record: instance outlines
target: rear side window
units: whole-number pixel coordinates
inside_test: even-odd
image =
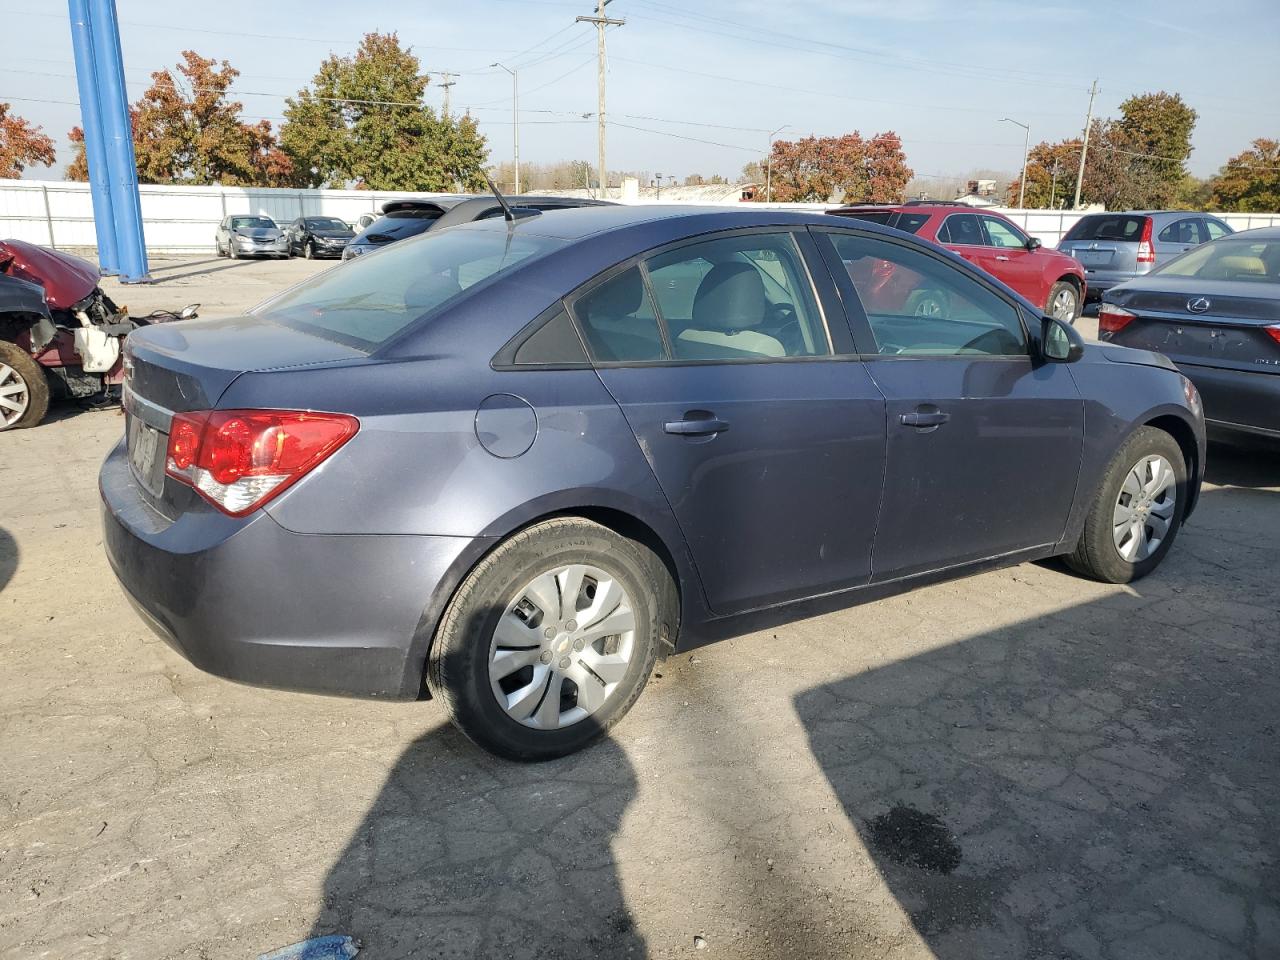
[[[580,339],[571,319],[562,308],[522,343],[516,351],[513,359],[514,365],[543,365],[582,364],[587,362],[587,357]]]
[[[1207,238],[1202,232],[1201,221],[1195,218],[1184,218],[1173,222],[1164,227],[1158,235],[1158,241],[1181,244],[1198,244],[1204,242]]]
[[[937,236],[938,242],[959,245],[982,246],[987,245],[977,216],[972,214],[955,214],[947,217]]]
[[[444,230],[407,243],[391,245],[374,255],[359,258],[322,273],[252,311],[253,315],[365,349],[377,347],[438,307],[463,294],[466,289],[560,246],[561,241],[498,230]]]
[[[911,213],[901,213],[896,215],[896,219],[889,225],[895,228],[913,234],[917,233],[922,226],[929,221],[929,214]]]
[[[1068,230],[1063,239],[1088,241],[1092,240],[1137,242],[1141,239],[1144,228],[1149,219],[1148,217],[1120,214],[1095,214],[1085,216]]]
[[[593,359],[606,362],[629,362],[666,359],[667,355],[654,308],[639,267],[632,267],[596,287],[578,300],[575,309]]]

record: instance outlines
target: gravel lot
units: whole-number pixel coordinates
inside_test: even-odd
[[[42,427],[0,437],[0,958],[245,958],[320,933],[349,933],[364,942],[361,958],[721,957],[1165,960],[1280,956],[1280,757],[1276,748],[1280,709],[1280,457],[1214,448],[1204,501],[1160,573],[1129,588],[1087,583],[1051,565],[1023,565],[724,642],[667,662],[613,739],[566,761],[524,767],[489,759],[451,730],[434,704],[345,701],[240,687],[199,673],[148,632],[123,600],[101,553],[95,480],[98,463],[122,431],[120,415],[61,406]],[[210,260],[153,264],[160,283],[120,294],[136,311],[200,300],[206,316],[240,308],[320,268],[316,263],[232,263]]]

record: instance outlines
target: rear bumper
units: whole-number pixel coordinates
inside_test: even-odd
[[[1202,397],[1206,421],[1211,430],[1230,430],[1280,438],[1280,373],[1258,373],[1179,362],[1178,367],[1196,386]]]
[[[106,556],[131,602],[151,628],[194,665],[212,674],[250,684],[339,695],[412,699],[421,695],[426,646],[421,634],[424,610],[440,606],[435,596],[453,564],[472,542],[466,538],[415,536],[332,536],[291,534],[261,510],[246,520],[233,520],[214,511],[186,514],[171,523],[148,505],[128,466],[122,442],[108,455],[99,477]]]

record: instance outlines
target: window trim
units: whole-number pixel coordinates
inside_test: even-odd
[[[961,258],[959,265],[951,257],[941,256],[924,241],[912,242],[871,231],[845,227],[823,225],[810,225],[810,232],[822,238],[818,245],[842,301],[848,322],[854,334],[855,345],[863,340],[874,345],[877,341],[864,307],[830,235],[852,235],[902,247],[951,266],[1013,308],[1023,332],[1027,353],[1018,355],[966,354],[935,354],[925,355],[868,353],[860,350],[855,357],[862,362],[877,360],[908,361],[1029,361],[1034,365],[1040,353],[1040,340],[1035,323],[1029,322],[1026,308],[1021,302],[990,283],[987,274]],[[851,310],[847,295],[851,295],[855,310]]]
[[[685,237],[643,251],[615,264],[581,284],[562,299],[591,360],[591,366],[599,370],[632,367],[693,366],[808,362],[850,359],[857,355],[838,352],[832,330],[826,301],[821,292],[821,283],[806,253],[804,242],[808,235],[804,226],[776,225],[763,227],[742,227]],[[711,359],[683,359],[674,357],[668,326],[653,291],[647,268],[647,261],[680,248],[738,236],[762,236],[788,234],[794,246],[804,277],[808,282],[829,353],[814,356],[750,357]],[[633,267],[639,269],[668,355],[664,359],[616,361],[594,359],[583,331],[577,309],[577,303],[597,287]]]

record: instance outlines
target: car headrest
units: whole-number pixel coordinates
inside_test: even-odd
[[[643,281],[638,270],[630,269],[600,286],[585,298],[585,311],[589,318],[613,318],[631,316],[640,308],[644,294]]]
[[[1264,262],[1260,257],[1247,255],[1231,255],[1220,258],[1217,263],[1218,272],[1224,280],[1239,276],[1265,276],[1267,272]]]
[[[750,264],[739,262],[729,262],[716,265],[705,276],[700,283],[695,296],[692,311],[693,326],[705,329],[720,329],[737,330],[759,327],[767,317],[768,303],[763,282],[757,268]]]

